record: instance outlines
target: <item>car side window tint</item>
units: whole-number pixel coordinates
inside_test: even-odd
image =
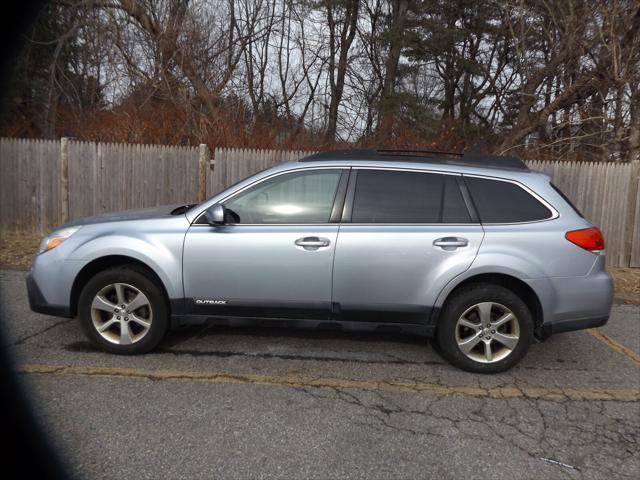
[[[387,170],[362,170],[358,172],[351,222],[356,223],[469,223],[471,220],[455,178],[449,175]]]
[[[223,204],[229,212],[229,218],[240,224],[291,224],[328,223],[341,174],[341,170],[328,170],[322,169],[280,175],[264,181],[235,196]]]
[[[524,189],[516,184],[503,181],[472,177],[464,177],[482,223],[506,223],[529,222],[547,219],[552,216],[552,212],[538,200]]]

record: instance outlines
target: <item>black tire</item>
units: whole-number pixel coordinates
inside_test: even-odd
[[[470,372],[491,374],[503,372],[514,366],[525,356],[534,337],[534,321],[532,315],[524,301],[513,292],[501,286],[492,284],[475,284],[455,292],[445,303],[440,320],[437,327],[436,338],[441,355],[453,365]],[[515,315],[519,328],[519,338],[515,347],[504,358],[488,363],[484,363],[468,357],[460,348],[456,339],[456,328],[458,320],[467,310],[475,305],[484,302],[493,302],[507,308]],[[473,348],[480,349],[485,348],[482,342]],[[503,345],[492,340],[500,348],[505,349]],[[493,309],[493,315],[497,315]]]
[[[101,349],[112,353],[128,355],[140,354],[148,352],[154,348],[162,341],[170,326],[169,310],[166,297],[162,288],[150,279],[149,273],[142,268],[132,265],[111,268],[98,273],[88,281],[80,294],[78,304],[78,314],[82,328],[90,341]],[[92,317],[92,303],[97,294],[106,286],[117,283],[128,284],[137,289],[147,297],[152,315],[151,325],[143,336],[133,343],[122,345],[111,342],[103,337],[97,330]],[[120,329],[115,325],[116,332]]]

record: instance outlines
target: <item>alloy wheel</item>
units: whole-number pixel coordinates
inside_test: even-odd
[[[113,283],[102,288],[95,296],[91,305],[91,317],[95,330],[106,340],[117,345],[128,345],[138,342],[149,332],[153,318],[153,314],[150,302],[146,295],[137,288],[129,284],[123,283]]]
[[[482,363],[493,363],[504,359],[515,349],[519,342],[520,336],[520,324],[514,313],[504,305],[493,302],[482,302],[469,307],[457,320],[455,331],[456,341],[459,349],[464,355],[474,361]]]

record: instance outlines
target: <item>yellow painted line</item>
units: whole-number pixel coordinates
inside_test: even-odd
[[[101,377],[142,378],[157,380],[175,380],[198,381],[225,384],[250,384],[306,388],[311,387],[318,388],[351,389],[397,393],[411,393],[441,396],[461,396],[495,398],[528,398],[554,400],[640,401],[640,389],[580,388],[505,387],[485,388],[470,386],[454,386],[431,383],[389,381],[381,380],[365,380],[334,378],[321,378],[295,374],[273,375],[237,374],[222,372],[207,372],[105,367],[52,365],[42,364],[24,364],[17,367],[18,372],[24,374],[63,375]]]
[[[586,331],[594,337],[602,342],[615,351],[622,354],[628,358],[637,365],[640,366],[640,355],[635,352],[622,344],[618,342],[609,336],[595,329],[590,329]]]

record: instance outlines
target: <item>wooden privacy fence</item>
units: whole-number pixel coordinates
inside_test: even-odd
[[[0,143],[0,232],[11,231],[43,234],[67,220],[105,212],[175,203],[192,203],[201,200],[262,169],[287,161],[295,160],[314,152],[295,151],[239,149],[215,149],[213,159],[207,146],[187,147],[80,142],[63,139],[59,141],[13,139],[1,138]],[[546,172],[588,219],[602,228],[607,241],[607,255],[609,266],[640,267],[640,161],[623,164],[604,163],[551,162],[527,161],[531,169]]]
[[[624,164],[606,163],[557,162],[530,161],[526,164],[533,170],[541,171],[551,176],[553,182],[572,202],[587,219],[601,228],[605,236],[608,264],[612,266],[629,266],[640,267],[640,162],[636,161]]]
[[[65,137],[58,141],[13,139],[1,138],[0,143],[0,231],[44,233],[65,222],[77,218],[106,212],[176,203],[198,201],[199,187],[204,191],[205,183],[199,184],[199,168],[201,163],[207,166],[210,156],[206,147],[181,147],[68,141]]]

